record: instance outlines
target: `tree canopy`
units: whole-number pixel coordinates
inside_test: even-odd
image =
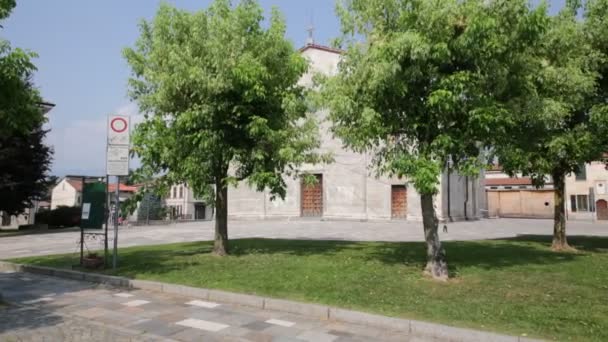
[[[15,133],[26,133],[44,122],[44,116],[41,110],[41,105],[42,101],[38,91],[32,84],[31,79],[36,68],[32,61],[32,59],[38,56],[33,52],[17,48],[12,48],[10,42],[0,39],[0,120],[3,124],[0,127],[0,134],[4,135]],[[15,5],[15,1],[11,0],[2,0],[0,3],[0,21],[8,16]]]
[[[602,0],[587,1],[582,20],[576,16],[581,5],[581,1],[570,1],[559,14],[551,18],[549,28],[542,36],[537,55],[538,62],[533,91],[524,106],[517,108],[517,114],[507,124],[503,135],[496,135],[495,150],[502,166],[510,175],[519,173],[531,177],[538,186],[544,185],[549,174],[555,189],[554,249],[569,249],[565,231],[565,178],[569,173],[580,172],[586,163],[600,160],[608,148],[608,113],[606,109],[606,48],[599,40],[605,39],[598,33],[606,30],[608,26],[605,19],[607,1]]]
[[[0,211],[12,215],[19,214],[32,205],[32,201],[45,198],[49,190],[50,182],[46,177],[50,167],[52,150],[44,144],[44,138],[47,132],[39,127],[30,132],[0,136]]]
[[[186,182],[198,197],[203,197],[216,206],[216,254],[227,254],[227,230],[226,226],[227,204],[227,186],[245,180],[259,190],[268,189],[276,196],[285,196],[284,172],[290,174],[297,172],[297,166],[306,162],[316,162],[322,158],[313,152],[319,145],[316,122],[307,113],[305,89],[297,84],[300,78],[307,70],[307,62],[285,38],[286,22],[275,7],[266,23],[261,6],[252,0],[242,0],[235,4],[227,0],[215,0],[207,10],[191,13],[162,4],[155,18],[140,25],[141,35],[134,48],[125,49],[124,54],[134,74],[130,81],[130,95],[138,104],[146,119],[136,129],[133,140],[135,153],[141,158],[143,168],[139,171],[149,174],[161,174],[168,184]]]
[[[42,127],[46,120],[42,106],[42,101],[38,91],[30,81],[36,69],[31,60],[36,57],[35,53],[12,47],[8,41],[0,39],[0,123],[0,190],[0,210],[8,214],[18,214],[31,205],[32,200],[44,197],[48,184],[45,180],[51,160],[52,150],[43,143],[46,132]],[[14,0],[0,0],[0,20],[8,17],[15,4]]]
[[[439,1],[413,0],[343,0],[338,6],[343,35],[337,42],[345,51],[338,75],[323,82],[324,103],[330,110],[334,133],[350,148],[356,151],[372,151],[378,173],[406,177],[421,195],[422,211],[427,243],[427,272],[438,278],[447,279],[447,265],[437,232],[437,221],[432,197],[437,193],[440,177],[449,159],[460,173],[475,175],[485,163],[481,156],[491,137],[511,115],[510,107],[534,88],[532,71],[536,45],[547,24],[544,6],[533,10],[525,0],[507,1],[459,0]]]

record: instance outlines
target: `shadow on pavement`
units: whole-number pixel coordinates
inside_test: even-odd
[[[64,322],[64,318],[55,311],[63,306],[52,302],[38,301],[44,297],[55,297],[63,294],[76,292],[93,288],[95,285],[89,283],[72,281],[67,284],[65,280],[46,279],[41,282],[39,277],[31,274],[15,272],[17,273],[0,273],[0,291],[4,302],[0,307],[0,335],[17,331],[26,332],[30,330],[58,325]]]

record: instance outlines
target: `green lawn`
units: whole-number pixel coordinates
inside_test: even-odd
[[[554,253],[549,250],[550,238],[528,236],[515,239],[468,242],[445,242],[453,279],[446,283],[438,283],[424,278],[421,273],[424,262],[424,245],[420,243],[358,243],[354,242],[250,239],[232,241],[232,256],[221,258],[209,255],[212,243],[206,242],[120,249],[120,268],[115,272],[105,272],[140,279],[153,280],[319,303],[394,316],[432,321],[459,326],[527,336],[564,340],[608,341],[608,238],[569,238],[581,253]],[[18,259],[17,262],[49,266],[68,267],[74,263],[74,255]]]

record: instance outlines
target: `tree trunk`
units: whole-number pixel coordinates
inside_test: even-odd
[[[568,245],[566,233],[565,204],[565,174],[562,172],[554,172],[552,176],[554,184],[554,227],[552,249],[556,251],[571,250],[571,247]]]
[[[438,230],[438,221],[433,203],[433,195],[429,194],[421,194],[421,203],[423,219],[423,224],[427,249],[427,264],[425,269],[425,273],[431,276],[436,280],[447,281],[448,277],[448,269],[445,250],[443,248],[439,239]]]
[[[228,210],[228,191],[227,186],[223,184],[221,180],[216,181],[216,207],[215,230],[215,236],[213,253],[219,256],[223,256],[227,255],[229,251],[228,242],[227,214]]]

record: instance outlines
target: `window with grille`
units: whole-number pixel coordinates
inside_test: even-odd
[[[588,195],[571,195],[570,199],[571,205],[571,211],[574,212],[588,212],[589,210],[589,199]]]

